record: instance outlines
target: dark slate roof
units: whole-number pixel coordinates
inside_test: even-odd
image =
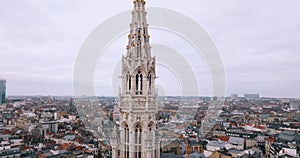
[[[176,155],[173,153],[161,153],[161,158],[182,158],[180,157],[182,156]]]
[[[21,155],[20,148],[10,148],[12,149],[7,149],[0,152],[0,157],[3,157],[15,155]]]
[[[196,146],[203,145],[203,142],[193,140],[189,140],[189,142],[188,140],[189,146]]]
[[[298,133],[290,131],[282,131],[278,136],[277,138],[281,140],[290,141],[290,142],[295,141],[300,141],[300,135],[299,137]]]

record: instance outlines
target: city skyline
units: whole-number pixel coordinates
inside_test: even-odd
[[[204,27],[211,36],[222,58],[225,69],[226,81],[226,97],[235,92],[240,95],[247,93],[258,93],[262,96],[279,97],[299,97],[299,88],[300,71],[297,51],[299,50],[299,34],[297,28],[300,24],[295,17],[299,12],[296,7],[299,1],[282,2],[266,1],[256,5],[258,1],[247,1],[242,3],[237,1],[215,2],[210,2],[191,0],[190,3],[185,2],[163,1],[154,0],[146,2],[148,7],[160,7],[174,10],[190,17]],[[2,28],[0,40],[0,78],[7,79],[7,95],[72,95],[72,82],[74,63],[80,47],[87,36],[97,25],[114,15],[131,8],[131,3],[119,0],[117,6],[112,2],[105,1],[84,3],[79,1],[72,2],[73,6],[66,7],[71,1],[65,1],[58,3],[47,1],[38,2],[34,1],[23,2],[17,1],[1,2],[1,24]],[[197,76],[201,96],[209,96],[211,92],[211,84],[209,72],[202,61],[197,62],[188,54],[194,52],[189,47],[188,43],[183,43],[181,39],[165,32],[149,29],[152,36],[151,43],[162,43],[179,50],[187,48],[187,52],[181,52],[191,64]],[[111,77],[115,66],[122,54],[126,53],[126,35],[123,35],[108,48],[99,65],[95,79],[97,95],[111,95]],[[173,86],[176,82],[168,83],[168,78],[173,75],[162,67],[158,67],[158,83],[165,86],[166,95],[179,95],[178,86]],[[21,9],[15,10],[10,8],[21,5]],[[175,40],[168,41],[169,37]]]

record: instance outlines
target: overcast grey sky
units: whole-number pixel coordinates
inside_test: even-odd
[[[226,77],[226,94],[236,93],[240,94],[249,93],[258,93],[264,96],[287,97],[300,97],[300,29],[300,0],[294,0],[285,1],[279,0],[205,0],[148,0],[146,6],[151,7],[169,8],[186,15],[198,22],[211,35],[221,55],[225,69]],[[72,88],[73,66],[81,45],[90,32],[99,24],[114,15],[124,11],[132,9],[132,0],[25,0],[1,0],[0,5],[0,78],[7,79],[7,95],[69,95],[73,93]],[[121,55],[125,54],[126,36],[119,39],[109,47],[100,64],[95,78],[97,95],[111,95],[111,79],[112,73]],[[191,64],[195,70],[202,95],[211,95],[211,83],[208,72],[203,62],[196,62],[191,59]],[[182,43],[181,48],[177,48],[179,39],[162,31],[150,30],[152,43],[162,43],[180,50],[190,46]],[[169,78],[173,75],[162,67],[158,67],[158,84],[163,86],[168,95],[176,95],[178,91],[175,86],[176,82],[169,82]]]

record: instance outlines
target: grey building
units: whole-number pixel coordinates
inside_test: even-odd
[[[231,99],[238,99],[238,94],[231,94]]]
[[[300,110],[300,101],[298,100],[296,101],[292,101],[290,104],[290,108],[297,109],[295,110]]]
[[[277,142],[285,143],[288,144],[286,143],[297,142],[295,143],[300,144],[300,136],[297,132],[289,131],[282,131],[276,138]]]
[[[248,100],[258,100],[260,97],[260,95],[258,94],[244,94],[244,98]]]
[[[0,79],[0,104],[5,103],[6,93],[6,80]]]

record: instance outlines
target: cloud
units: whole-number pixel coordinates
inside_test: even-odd
[[[299,64],[300,34],[299,30],[300,22],[297,18],[300,12],[297,8],[300,4],[298,0],[282,1],[268,0],[264,1],[254,0],[241,1],[235,0],[216,0],[212,1],[198,0],[177,1],[171,0],[152,0],[147,2],[149,7],[159,7],[172,9],[191,17],[205,28],[214,40],[223,60],[226,72],[227,94],[234,93],[260,93],[266,96],[275,96],[300,97],[299,89],[300,71]],[[8,80],[8,95],[22,94],[27,95],[33,94],[58,95],[72,94],[72,79],[73,67],[79,48],[89,33],[99,24],[110,17],[122,11],[132,9],[131,1],[118,0],[114,1],[94,0],[83,1],[77,0],[63,0],[59,1],[45,0],[41,1],[33,0],[24,1],[18,0],[0,1],[0,76]],[[122,38],[119,42],[115,43],[109,52],[119,52],[106,57],[100,68],[108,66],[106,71],[101,71],[97,79],[98,94],[107,95],[108,88],[106,83],[111,83],[109,75],[112,74],[110,66],[116,66],[110,61],[118,61],[112,59],[120,59],[120,54],[125,54],[126,38]],[[179,50],[186,50],[187,53],[180,51],[190,61],[199,77],[198,81],[204,91],[203,95],[210,95],[209,74],[203,64],[197,60],[189,59],[193,50],[179,40],[175,39],[167,44]],[[171,36],[165,34],[161,35],[152,30],[154,36],[150,40],[167,39]],[[162,84],[167,84],[161,77]],[[169,85],[165,87],[173,87]],[[173,89],[169,91],[177,91]]]

